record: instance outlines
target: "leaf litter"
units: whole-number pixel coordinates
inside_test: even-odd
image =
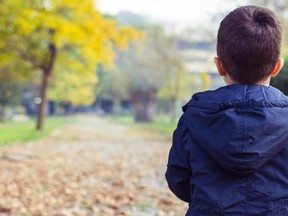
[[[161,134],[155,132],[143,130],[132,126],[114,124],[103,119],[91,116],[79,116],[76,123],[54,131],[50,136],[42,140],[21,145],[13,145],[1,147],[0,166],[0,216],[4,215],[63,216],[175,216],[185,215],[187,206],[176,198],[168,189],[164,176],[168,151],[170,147],[170,140],[165,139]]]

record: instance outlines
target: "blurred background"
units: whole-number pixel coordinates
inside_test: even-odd
[[[221,20],[232,10],[241,5],[254,4],[268,7],[277,13],[282,22],[284,30],[282,55],[288,63],[288,52],[287,48],[288,0],[202,0],[197,2],[189,0],[82,0],[0,0],[0,146],[1,172],[3,176],[0,181],[3,186],[0,190],[0,213],[23,215],[44,215],[42,211],[51,212],[46,215],[181,215],[177,206],[183,208],[168,191],[163,176],[172,133],[182,112],[181,107],[186,104],[194,93],[218,88],[224,84],[214,65],[217,31]],[[120,159],[118,154],[114,155],[118,160],[109,167],[102,169],[103,174],[109,170],[114,172],[101,179],[104,186],[88,196],[92,203],[87,203],[87,188],[81,192],[73,193],[82,181],[82,177],[87,180],[89,172],[95,178],[100,169],[91,169],[91,165],[107,166],[104,162],[113,156],[97,155],[95,152],[107,152],[107,145],[113,137],[113,145],[121,145],[117,150],[125,155],[126,150],[132,154]],[[272,80],[272,84],[288,95],[288,66],[285,66],[279,76]],[[64,156],[61,152],[71,152],[76,149],[84,149],[83,144],[94,149],[95,157],[84,155],[74,155]],[[157,197],[157,202],[138,197],[137,191],[142,190],[147,192],[147,185],[158,193],[149,197]],[[135,188],[122,191],[126,175],[136,175]],[[142,156],[144,161],[156,162],[146,169],[154,170],[152,174],[147,171],[149,178],[144,177],[143,171],[136,168],[143,165]],[[57,179],[61,189],[53,194],[47,179]],[[65,194],[67,203],[73,203],[65,209],[59,209],[63,202],[55,199],[63,193]],[[149,148],[137,153],[140,147],[130,146],[132,138],[134,143],[140,143]],[[136,156],[135,168],[132,174],[126,170]],[[52,149],[59,159],[51,160],[54,156],[41,157]],[[34,185],[39,186],[34,195],[24,190]],[[113,180],[116,172],[124,175],[120,183]],[[65,166],[70,163],[75,165],[69,166],[76,174],[70,175]],[[28,200],[29,196],[38,197],[35,202]],[[80,160],[91,157],[89,164]],[[36,178],[35,173],[46,178],[41,180]],[[129,200],[119,207],[119,200]],[[77,185],[66,185],[75,180]],[[151,149],[155,150],[152,155],[147,156]],[[14,175],[24,169],[23,175]],[[98,184],[94,183],[89,185],[94,188]],[[118,195],[110,197],[116,190]],[[101,156],[103,160],[93,161]],[[46,195],[50,201],[43,201]],[[15,173],[8,175],[10,169]],[[155,147],[154,143],[163,143]],[[120,163],[129,163],[120,167]],[[104,183],[111,181],[108,187]],[[54,160],[55,166],[49,163]],[[72,201],[66,197],[74,197]],[[75,194],[83,197],[78,199]],[[27,194],[21,198],[21,193]],[[39,162],[44,166],[38,167]],[[55,173],[59,167],[59,174]]]
[[[72,115],[78,113],[94,113],[95,115],[119,117],[119,121],[152,122],[163,121],[174,124],[181,113],[181,108],[189,99],[193,93],[210,89],[214,89],[224,84],[221,78],[217,73],[213,60],[216,55],[215,51],[217,31],[221,19],[230,11],[236,7],[247,4],[255,4],[269,7],[275,11],[281,19],[285,30],[282,55],[286,57],[287,25],[287,1],[281,0],[276,2],[265,0],[238,1],[234,0],[204,0],[196,4],[186,0],[172,1],[141,1],[124,0],[118,1],[107,0],[91,1],[85,0],[81,4],[76,1],[31,0],[24,2],[16,0],[8,1],[2,0],[0,4],[1,16],[0,71],[0,122],[19,119],[35,119],[37,131],[43,129],[45,116],[55,116]],[[285,92],[287,69],[284,66],[283,73],[272,83]]]

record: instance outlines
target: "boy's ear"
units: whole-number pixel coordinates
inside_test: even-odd
[[[219,75],[221,76],[225,76],[226,74],[226,70],[225,70],[221,61],[219,57],[214,57],[214,61],[216,66],[218,70]]]
[[[277,62],[272,72],[271,73],[271,77],[273,77],[277,76],[277,75],[283,67],[284,65],[284,59],[280,57]]]

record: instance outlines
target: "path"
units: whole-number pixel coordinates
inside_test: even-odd
[[[23,145],[15,145],[0,148],[1,155],[0,166],[0,215],[17,215],[78,216],[84,215],[91,216],[178,216],[185,215],[186,205],[178,200],[168,191],[164,177],[167,155],[171,142],[157,133],[130,126],[125,126],[111,123],[103,119],[91,116],[79,116],[75,124],[66,126],[53,132],[50,136],[40,141],[30,143]]]

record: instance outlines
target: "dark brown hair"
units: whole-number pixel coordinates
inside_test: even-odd
[[[236,83],[250,85],[248,84],[253,84],[264,79],[267,78],[274,68],[280,56],[282,33],[282,27],[277,17],[274,12],[266,8],[255,6],[244,6],[239,8],[238,8],[228,14],[222,21],[219,28],[217,40],[217,54],[227,72]]]

